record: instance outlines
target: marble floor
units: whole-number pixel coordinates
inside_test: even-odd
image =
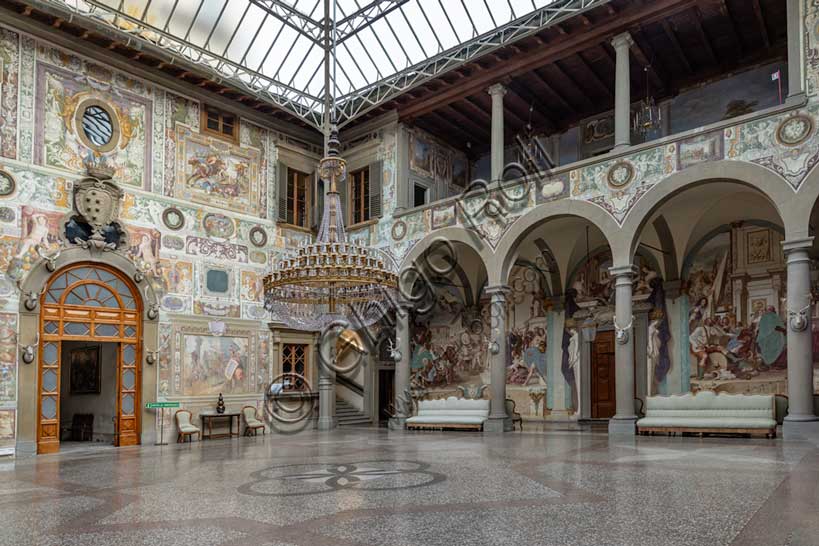
[[[447,545],[728,545],[819,545],[819,449],[811,445],[761,439],[637,437],[616,440],[596,431],[552,430],[491,436],[469,433],[407,433],[361,428],[174,445],[78,451],[18,460],[0,458],[0,545],[256,545],[260,546]]]

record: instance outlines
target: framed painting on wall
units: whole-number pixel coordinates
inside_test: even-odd
[[[70,394],[100,394],[101,390],[100,379],[101,372],[100,351],[99,345],[72,349],[69,354],[70,378]]]

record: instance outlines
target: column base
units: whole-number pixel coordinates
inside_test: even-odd
[[[37,443],[33,441],[24,441],[18,440],[15,445],[15,457],[22,457],[33,456],[37,454]]]
[[[491,417],[486,421],[484,422],[483,431],[486,433],[502,433],[509,432],[513,430],[512,422],[510,418],[506,417]]]
[[[819,420],[815,417],[811,420],[806,420],[788,419],[789,416],[785,418],[782,427],[782,432],[783,438],[787,441],[807,441],[819,445]],[[806,416],[808,419],[812,416]]]
[[[636,426],[637,416],[632,417],[626,417],[622,418],[614,417],[609,420],[608,434],[612,435],[623,435],[634,436],[636,433]]]
[[[336,428],[336,422],[335,417],[320,417],[317,421],[317,429],[320,431],[328,431]]]
[[[388,422],[388,426],[389,430],[405,430],[406,417],[391,417]]]

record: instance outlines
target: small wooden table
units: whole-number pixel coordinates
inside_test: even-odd
[[[200,413],[202,424],[202,440],[208,439],[239,437],[241,412],[236,412],[227,411],[223,413],[209,412]],[[219,418],[228,418],[229,424],[229,431],[226,433],[212,434],[212,421]],[[234,416],[236,419],[236,433],[233,432],[233,422]]]

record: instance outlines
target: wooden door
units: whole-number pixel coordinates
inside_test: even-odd
[[[593,346],[591,362],[591,418],[611,418],[616,412],[615,365],[614,331],[606,331],[597,333]]]
[[[39,387],[38,416],[39,414],[37,452],[41,454],[59,452],[60,438],[60,376],[61,342],[51,340],[42,340],[40,348],[40,363],[38,383]]]
[[[387,420],[391,417],[395,410],[395,394],[394,390],[395,370],[391,369],[383,369],[379,371],[379,420]]]
[[[118,362],[117,416],[115,442],[117,446],[137,445],[139,441],[139,389],[140,380],[139,375],[139,367],[138,346],[134,343],[121,343],[119,347]]]

